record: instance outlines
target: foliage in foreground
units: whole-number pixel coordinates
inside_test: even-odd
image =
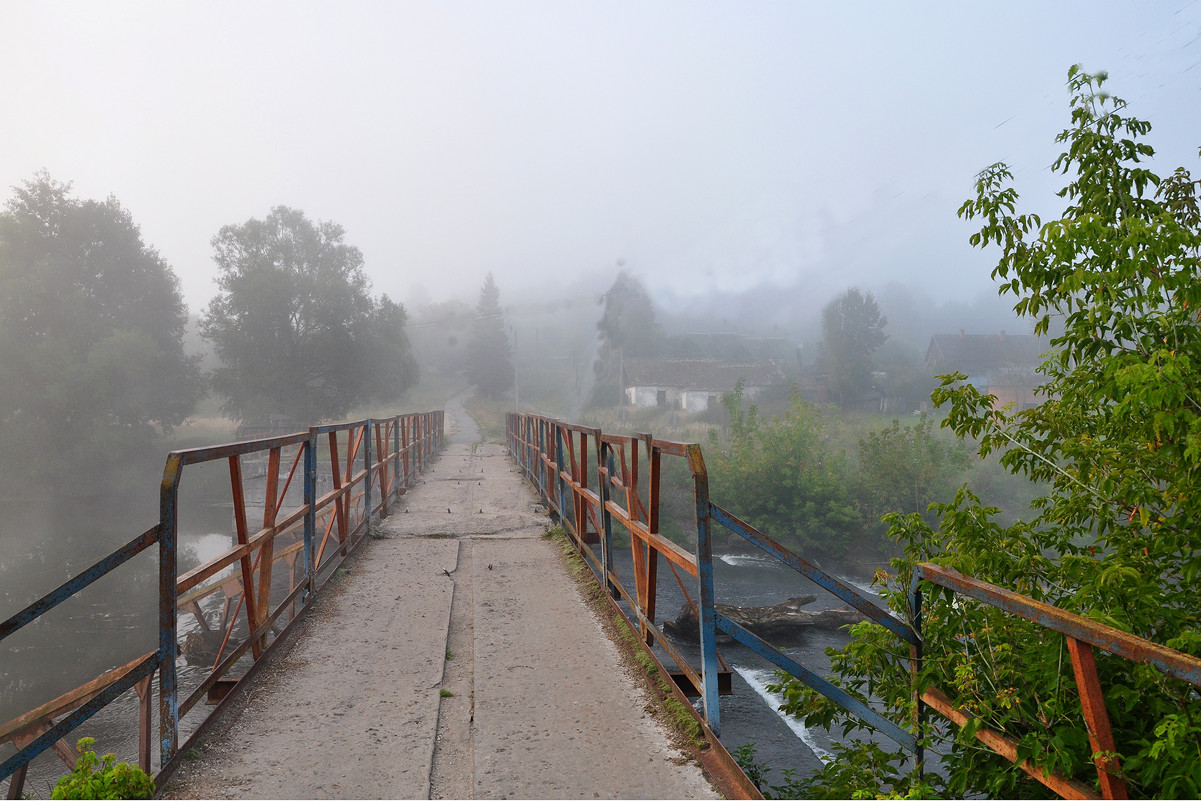
[[[124,762],[117,763],[114,753],[105,754],[102,761],[91,748],[95,741],[90,736],[78,740],[77,750],[80,754],[73,771],[60,779],[52,792],[52,799],[149,799],[155,794],[155,783],[140,767]]]
[[[937,528],[916,516],[892,516],[891,533],[906,549],[885,589],[893,612],[907,617],[905,592],[916,562],[932,561],[1192,655],[1201,655],[1197,586],[1201,575],[1201,495],[1195,491],[1201,475],[1201,218],[1196,183],[1183,168],[1163,179],[1140,165],[1154,151],[1138,139],[1150,130],[1149,123],[1125,116],[1125,104],[1101,91],[1105,75],[1089,75],[1074,67],[1070,72],[1072,124],[1059,138],[1067,148],[1054,167],[1068,177],[1063,216],[1044,225],[1035,214],[1019,214],[1009,169],[998,164],[981,174],[976,197],[963,205],[960,215],[983,223],[973,245],[999,245],[1003,252],[993,276],[1018,299],[1015,309],[1044,334],[1058,317],[1064,326],[1041,367],[1047,401],[1026,411],[999,410],[959,375],[947,376],[933,398],[950,409],[945,422],[960,438],[978,438],[982,456],[997,450],[1006,469],[1049,484],[1030,521],[1001,526],[996,512],[965,489],[938,509]],[[962,731],[940,727],[930,738],[943,747],[948,793],[1044,798],[1049,791],[971,739],[983,725],[1017,739],[1019,757],[1090,785],[1098,781],[1064,638],[988,607],[929,591],[924,615],[925,659],[918,686],[939,686],[971,718]],[[1117,746],[1121,775],[1133,797],[1196,797],[1201,794],[1201,696],[1195,688],[1150,669],[1098,651],[1097,665]],[[830,654],[838,684],[861,696],[873,695],[893,719],[907,726],[913,715],[907,648],[877,625],[859,624],[846,648]],[[813,725],[859,726],[798,683],[785,684],[786,710]]]
[[[736,748],[733,756],[738,765],[766,799],[879,799],[936,798],[942,781],[937,775],[927,775],[925,781],[912,782],[910,776],[897,767],[891,755],[872,742],[864,742],[849,746],[833,743],[834,757],[814,776],[798,778],[794,769],[782,770],[782,784],[770,784],[768,778],[769,766],[757,758],[757,748],[752,742]]]

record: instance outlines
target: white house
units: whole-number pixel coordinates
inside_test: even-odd
[[[741,364],[710,360],[688,359],[658,359],[627,361],[624,366],[623,386],[627,403],[642,407],[657,406],[691,412],[700,412],[720,405],[721,396],[732,391],[741,380],[744,396],[753,399],[765,389],[785,382],[785,376],[774,363],[758,364]]]

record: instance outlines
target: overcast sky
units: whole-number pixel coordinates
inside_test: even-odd
[[[1201,135],[1201,2],[847,3],[689,2],[81,2],[0,0],[0,197],[44,167],[83,197],[117,196],[180,277],[187,303],[199,310],[215,292],[210,240],[222,225],[242,223],[282,203],[345,226],[348,242],[362,249],[375,289],[399,299],[475,297],[487,271],[494,272],[506,303],[541,286],[564,292],[573,275],[612,271],[619,260],[678,309],[700,293],[809,282],[820,292],[900,280],[922,283],[938,298],[975,295],[989,287],[990,258],[967,248],[970,226],[954,217],[980,169],[1000,159],[1012,164],[1020,191],[1048,212],[1056,134],[1067,124],[1066,70],[1073,63],[1111,73],[1109,88],[1155,126],[1149,139],[1161,152],[1157,168],[1196,167]]]

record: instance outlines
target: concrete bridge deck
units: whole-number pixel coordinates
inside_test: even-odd
[[[447,421],[450,446],[380,528],[381,538],[364,542],[334,586],[322,593],[292,638],[245,690],[242,707],[215,725],[160,791],[168,798],[718,798],[699,765],[672,744],[672,733],[657,719],[638,672],[625,662],[568,572],[556,544],[543,537],[548,520],[500,446],[478,444],[473,422],[453,403]]]

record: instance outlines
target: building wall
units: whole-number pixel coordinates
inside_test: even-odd
[[[686,390],[681,393],[681,407],[684,411],[693,412],[703,412],[708,410],[712,404],[719,404],[721,393],[705,390]]]
[[[716,398],[713,403],[719,404],[723,391],[715,390],[684,390],[677,388],[654,386],[634,386],[625,388],[626,403],[639,407],[650,407],[659,406],[691,412],[703,412],[710,408],[710,397]],[[744,397],[754,399],[762,393],[763,387],[744,387]]]
[[[1043,398],[1035,393],[1034,387],[1020,386],[991,386],[986,390],[995,397],[994,409],[1000,409],[1010,403],[1014,403],[1013,409],[1018,411],[1034,407],[1040,404]]]

